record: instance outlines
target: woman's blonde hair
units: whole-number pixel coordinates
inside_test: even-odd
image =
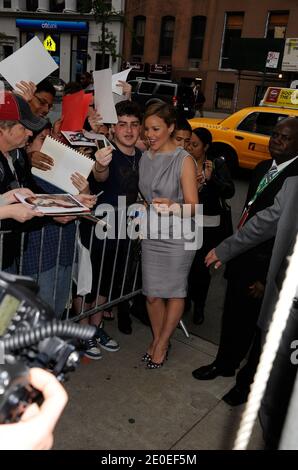
[[[166,123],[167,127],[170,127],[173,123],[175,126],[176,122],[176,113],[174,107],[166,103],[162,102],[158,103],[151,104],[147,109],[146,109],[143,120],[143,124],[145,124],[146,119],[151,116],[155,115],[161,119]]]

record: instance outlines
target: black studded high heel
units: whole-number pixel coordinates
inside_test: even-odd
[[[147,363],[151,361],[151,356],[150,354],[146,352],[143,356],[142,355],[141,361]]]
[[[150,359],[147,363],[146,367],[149,369],[157,369],[161,368],[164,364],[164,362],[168,360],[169,351],[171,347],[171,346],[170,342],[166,351],[165,356],[163,361],[159,363],[152,361],[152,360],[151,356]]]
[[[163,361],[160,363],[155,362],[151,360],[148,362],[147,363],[146,368],[149,369],[158,369],[162,367],[164,363],[164,361]]]

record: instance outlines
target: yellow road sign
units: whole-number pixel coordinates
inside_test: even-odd
[[[54,40],[52,39],[50,35],[48,35],[44,41],[43,44],[46,50],[55,52],[56,50],[56,44]]]

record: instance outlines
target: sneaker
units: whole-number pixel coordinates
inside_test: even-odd
[[[98,347],[96,339],[94,337],[86,341],[84,355],[89,358],[95,360],[103,359],[102,358],[102,354],[100,348]]]
[[[113,339],[108,335],[102,327],[98,327],[96,332],[95,337],[96,340],[98,345],[104,349],[111,352],[115,352],[119,350],[120,348],[119,344]]]

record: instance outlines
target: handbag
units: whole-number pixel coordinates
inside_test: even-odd
[[[231,206],[227,203],[225,199],[221,198],[220,199],[221,210],[220,219],[220,225],[223,238],[223,239],[228,237],[232,235],[234,232],[233,224],[232,219]]]

